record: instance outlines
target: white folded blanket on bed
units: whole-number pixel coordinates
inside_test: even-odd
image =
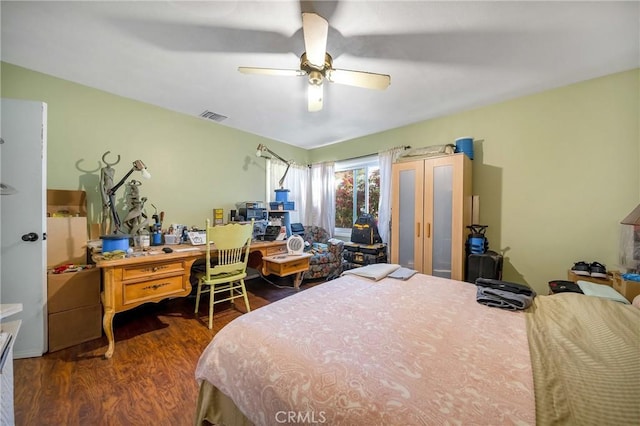
[[[378,263],[380,264],[372,264],[365,266],[348,270],[343,272],[342,275],[355,275],[371,279],[377,281],[385,277],[400,268],[400,265],[396,264]]]

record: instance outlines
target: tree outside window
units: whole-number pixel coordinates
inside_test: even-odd
[[[346,169],[335,172],[336,192],[336,231],[337,233],[350,231],[357,218],[363,213],[370,213],[377,221],[380,190],[380,175],[379,168],[376,163],[348,169]]]

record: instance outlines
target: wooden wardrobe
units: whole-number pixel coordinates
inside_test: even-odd
[[[472,161],[463,153],[395,162],[392,167],[391,262],[431,275],[464,281],[465,243],[469,231],[466,227],[471,225],[472,187]]]

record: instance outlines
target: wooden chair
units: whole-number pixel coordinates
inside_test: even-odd
[[[209,286],[209,290],[204,290],[210,292],[208,329],[212,328],[214,304],[230,300],[233,305],[234,299],[242,297],[245,301],[246,311],[250,313],[250,308],[244,281],[247,275],[246,271],[253,231],[253,223],[244,225],[235,223],[226,225],[211,226],[208,218],[206,224],[206,272],[199,277],[195,307],[195,313],[198,314],[200,298],[204,286]],[[211,265],[212,253],[217,259],[217,265]]]

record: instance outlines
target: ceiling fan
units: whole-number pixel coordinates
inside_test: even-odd
[[[367,72],[338,69],[333,68],[332,58],[326,51],[328,31],[328,21],[316,13],[303,12],[302,18],[304,42],[306,51],[301,55],[300,69],[282,69],[247,67],[238,67],[239,72],[249,74],[261,74],[281,76],[308,76],[308,111],[313,112],[322,110],[323,104],[323,84],[325,80],[335,83],[371,89],[384,90],[390,85],[390,76],[388,75]]]

